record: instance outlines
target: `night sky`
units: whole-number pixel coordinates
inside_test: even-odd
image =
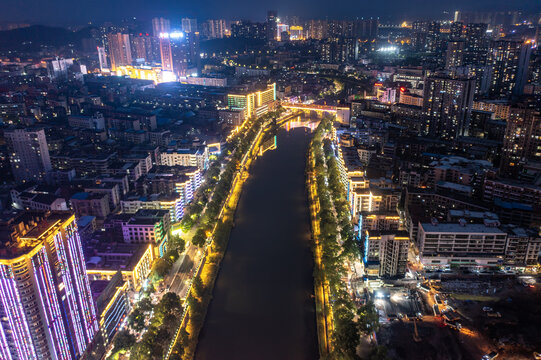
[[[269,0],[265,1],[243,0],[200,0],[196,1],[176,0],[40,0],[4,0],[0,12],[0,23],[25,22],[55,25],[73,25],[89,22],[115,21],[134,16],[146,21],[155,16],[167,16],[174,21],[183,17],[241,19],[263,20],[267,9],[276,9],[279,15],[299,15],[305,18],[313,18],[374,17],[378,16],[385,20],[417,19],[425,17],[444,18],[443,11],[453,13],[455,9],[470,10],[519,10],[541,12],[541,0],[456,0],[452,1],[434,0],[345,0],[335,1],[313,0]]]

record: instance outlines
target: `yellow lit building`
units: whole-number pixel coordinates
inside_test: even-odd
[[[264,113],[268,112],[270,106],[276,99],[276,83],[268,84],[266,90],[242,94],[228,94],[228,105],[230,109],[244,109],[246,118],[263,115]]]
[[[135,66],[128,65],[124,66],[117,66],[115,71],[117,76],[127,76],[134,79],[148,80],[152,80],[156,84],[164,82],[170,82],[176,80],[175,75],[171,72],[163,71],[161,67],[141,66]]]
[[[363,231],[370,230],[398,230],[400,227],[400,217],[396,211],[385,211],[381,212],[366,212],[359,214],[360,223]]]
[[[142,287],[144,282],[150,274],[151,268],[155,257],[152,243],[146,244],[119,244],[101,249],[97,249],[95,257],[88,260],[87,273],[91,280],[111,280],[116,273],[120,270],[123,278],[129,285],[133,289],[137,291]]]
[[[303,31],[303,27],[301,26],[290,26],[290,40],[304,40]]]

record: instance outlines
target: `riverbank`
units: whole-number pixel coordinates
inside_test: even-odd
[[[207,225],[204,230],[209,239],[204,249],[204,256],[196,271],[190,286],[181,325],[176,333],[174,340],[164,359],[192,359],[197,345],[198,337],[205,320],[207,309],[211,299],[215,281],[226,249],[234,219],[236,209],[243,185],[248,176],[248,172],[253,162],[258,155],[260,146],[268,134],[267,128],[281,115],[277,113],[273,113],[251,122],[251,126],[243,132],[239,132],[227,141],[233,144],[236,150],[222,174],[218,183],[211,203],[207,207],[214,215],[203,214],[202,218]],[[218,200],[224,196],[216,197],[216,193],[228,196],[222,201]],[[293,115],[289,115],[278,121],[284,121]]]
[[[322,130],[319,126],[311,141],[307,157],[306,175],[311,219],[312,246],[314,257],[314,283],[316,307],[316,318],[320,358],[326,358],[330,351],[332,331],[332,310],[328,300],[329,296],[324,266],[321,259],[322,253],[322,247],[320,241],[320,224],[318,214],[321,209],[317,190],[315,164],[315,158],[313,149],[315,137],[322,137]]]
[[[368,318],[366,309],[362,307],[358,308],[354,302],[347,285],[347,272],[349,264],[359,257],[359,247],[353,236],[353,231],[345,189],[345,185],[341,180],[337,157],[333,150],[336,145],[335,133],[331,118],[324,118],[316,130],[310,145],[308,157],[307,180],[312,221],[313,250],[316,267],[314,279],[316,289],[318,336],[320,343],[321,357],[329,359],[357,359],[361,333],[366,333],[370,328],[366,323]]]
[[[310,137],[308,128],[303,127],[288,131],[282,127],[276,134],[276,148],[267,151],[251,166],[249,179],[243,188],[235,219],[236,226],[231,233],[226,255],[222,263],[204,326],[200,336],[195,358],[199,360],[226,359],[305,359],[310,360],[318,358],[313,290],[313,265],[309,235],[309,210],[307,205],[304,174],[307,149]],[[275,137],[271,130],[270,139]]]
[[[223,258],[233,223],[234,214],[244,181],[253,158],[257,156],[257,149],[264,133],[264,127],[267,121],[267,117],[262,117],[252,122],[251,127],[244,133],[240,133],[229,140],[229,144],[234,144],[235,150],[226,168],[221,174],[212,199],[203,215],[204,220],[201,229],[197,230],[207,234],[208,239],[204,248],[204,255],[196,269],[190,285],[180,325],[166,354],[164,359],[192,359],[196,348],[198,336],[203,324],[220,263]]]

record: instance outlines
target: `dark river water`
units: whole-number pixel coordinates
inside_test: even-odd
[[[288,132],[281,128],[277,135],[277,149],[265,152],[252,166],[249,179],[244,185],[228,247],[216,284],[204,327],[201,332],[196,353],[196,360],[235,359],[318,359],[318,354],[313,287],[313,260],[309,242],[310,234],[310,224],[304,173],[310,134],[307,128],[296,128]]]

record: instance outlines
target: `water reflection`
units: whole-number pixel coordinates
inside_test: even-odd
[[[235,359],[318,359],[313,288],[313,265],[310,247],[310,231],[309,212],[305,188],[305,162],[312,127],[306,127],[299,122],[289,122],[264,141],[273,151],[267,151],[253,163],[239,203],[235,220],[236,225],[231,234],[229,245],[218,276],[205,325],[200,335],[196,356],[197,360]],[[310,121],[301,122],[309,126]]]

